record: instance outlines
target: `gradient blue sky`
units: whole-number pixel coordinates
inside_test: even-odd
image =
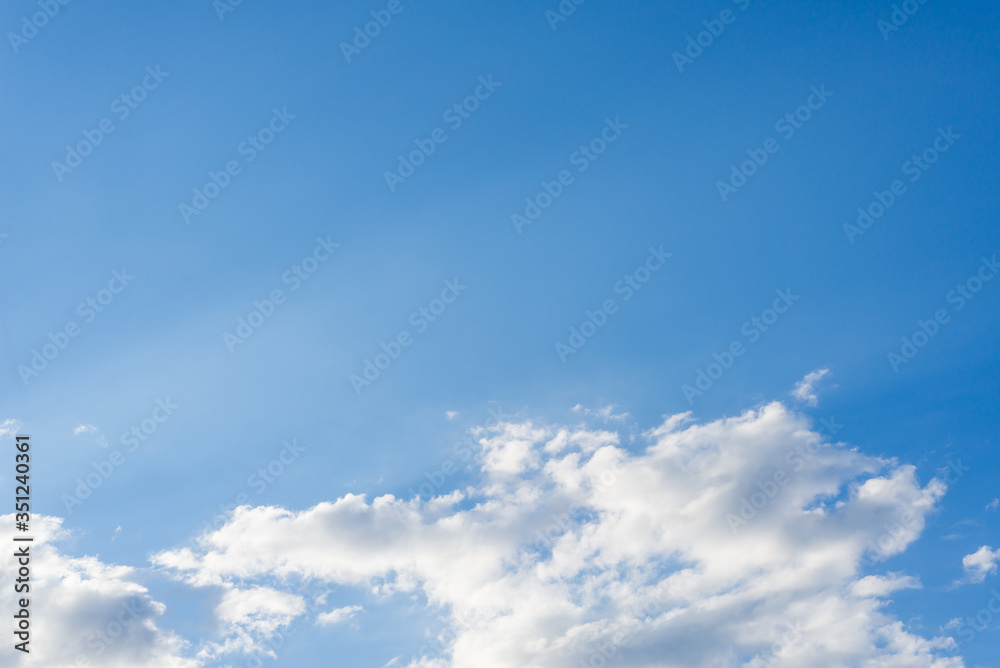
[[[62,517],[75,537],[67,552],[145,568],[147,555],[183,544],[242,491],[258,502],[302,509],[349,492],[407,495],[493,407],[521,417],[573,422],[572,406],[618,406],[640,431],[679,411],[709,421],[780,399],[809,371],[829,367],[817,407],[799,406],[817,419],[833,416],[844,426],[838,437],[865,452],[915,464],[924,483],[959,457],[971,470],[945,497],[920,540],[885,568],[919,574],[925,589],[896,593],[891,610],[926,635],[984,606],[989,586],[953,588],[964,555],[997,543],[997,468],[1000,281],[991,282],[957,313],[945,297],[999,250],[997,145],[1000,16],[995,3],[929,1],[886,41],[876,24],[893,12],[889,0],[855,0],[835,4],[698,2],[586,2],[554,31],[544,16],[557,2],[427,4],[402,0],[403,11],[348,64],[339,45],[386,3],[243,3],[221,21],[209,0],[129,4],[76,0],[17,51],[0,47],[1,135],[2,408],[36,439],[35,511]],[[82,506],[69,515],[60,498],[166,397],[180,407]],[[347,665],[381,665],[414,641],[371,634],[303,637],[269,665],[310,665],[336,641]],[[853,245],[842,227],[902,174],[902,165],[950,126],[962,137]],[[469,287],[360,397],[348,381],[434,297],[454,278]],[[662,245],[673,257],[565,364],[553,347],[615,292],[614,285]],[[715,183],[777,132],[774,123],[806,101],[814,85],[834,94],[729,201],[721,201]],[[801,297],[704,395],[689,403],[681,389],[736,339],[785,287]],[[124,267],[136,279],[35,378],[24,384],[17,370],[60,329]],[[221,337],[274,289],[284,289],[288,300],[246,343],[230,353]],[[147,584],[169,606],[168,627],[201,633],[186,617],[205,601],[150,571]],[[894,373],[886,355],[941,307],[953,318],[911,362]],[[234,158],[243,170],[203,213],[185,225],[177,206]],[[407,181],[391,193],[382,174],[439,126],[449,137]],[[518,234],[509,217],[565,168],[575,180],[538,220]],[[736,20],[681,74],[670,57],[726,7]],[[50,166],[105,117],[117,128],[61,183]],[[569,156],[616,117],[629,127],[584,173],[576,173]],[[308,450],[259,496],[246,482],[293,438]],[[244,162],[236,147],[284,107],[296,117],[253,162]],[[341,246],[300,289],[290,292],[281,275],[312,252],[320,236]],[[111,112],[112,101],[141,82],[149,65],[170,74],[124,121]],[[502,85],[455,131],[441,114],[475,90],[482,75]],[[962,649],[969,666],[999,662],[995,631]],[[5,35],[38,6],[19,0],[0,10]],[[103,449],[94,434],[73,435],[79,425],[94,425],[111,445]]]

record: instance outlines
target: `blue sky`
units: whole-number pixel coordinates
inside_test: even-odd
[[[157,623],[193,643],[219,642],[218,591],[188,586],[149,557],[184,545],[236,498],[301,512],[350,493],[410,498],[473,428],[504,421],[620,430],[623,451],[641,455],[646,431],[687,410],[702,425],[781,401],[798,414],[843,424],[835,438],[869,456],[914,465],[922,487],[959,459],[969,470],[938,500],[909,548],[871,570],[919,577],[924,587],[895,591],[883,611],[923,638],[954,634],[948,620],[970,617],[986,605],[997,576],[964,585],[963,557],[999,543],[996,496],[1000,281],[985,280],[971,299],[954,295],[1000,252],[997,213],[998,14],[995,4],[926,2],[891,33],[892,2],[861,0],[821,7],[789,2],[584,3],[552,28],[558,2],[430,5],[403,0],[387,15],[389,3],[243,3],[222,14],[209,0],[123,6],[77,0],[66,5],[26,42],[3,46],[2,165],[2,412],[36,440],[34,511],[64,520],[61,555],[126,565],[167,611]],[[268,665],[314,665],[332,649],[353,665],[407,664],[442,611],[419,596],[377,599],[358,586],[333,596],[366,611],[348,623],[303,629]],[[125,462],[71,513],[64,497],[118,449]],[[941,309],[947,319],[914,357],[895,371],[888,357]],[[404,182],[388,188],[385,174],[440,129],[445,139]],[[232,352],[224,337],[277,289],[283,302]],[[359,394],[350,379],[403,333],[411,343]],[[959,649],[968,667],[997,664],[996,622]],[[594,335],[563,361],[556,347],[610,299],[614,308]],[[735,341],[746,351],[698,397],[683,392]],[[724,201],[717,185],[771,140],[779,147]],[[862,235],[844,230],[898,179],[906,189]],[[53,166],[106,119],[115,127],[70,173]],[[392,18],[349,63],[342,48],[373,13]],[[510,220],[550,185],[569,172],[558,196],[526,227]],[[36,376],[23,369],[70,322],[80,330]],[[305,448],[266,486],[248,480],[294,441]],[[40,5],[19,0],[0,11],[3,33],[16,32]],[[710,44],[679,70],[675,56],[725,11]],[[435,493],[480,485],[484,472],[464,461]],[[212,180],[228,183],[189,223],[179,210]],[[818,368],[830,371],[817,385],[818,405],[789,396],[796,383]],[[768,318],[778,290],[798,297],[764,332],[751,318]],[[949,133],[935,162],[912,181],[912,160]],[[623,286],[660,249],[669,255],[635,291]],[[131,453],[121,435],[144,422],[156,430]],[[476,107],[457,125],[447,111],[462,103]],[[245,665],[246,657],[221,655],[205,665]],[[611,138],[603,152],[584,159],[580,148]],[[126,117],[120,97],[145,83]],[[243,144],[253,135],[274,140],[258,151]],[[89,320],[86,299],[110,299]],[[800,110],[794,134],[778,124]],[[611,406],[621,420],[586,414]],[[299,589],[319,593],[321,584],[306,577]]]

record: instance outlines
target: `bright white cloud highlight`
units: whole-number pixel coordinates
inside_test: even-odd
[[[965,556],[962,561],[966,576],[966,582],[975,583],[980,583],[984,581],[988,575],[992,575],[996,573],[1000,559],[1000,549],[994,551],[990,546],[983,546],[974,553]]]

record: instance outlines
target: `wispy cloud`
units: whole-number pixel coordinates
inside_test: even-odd
[[[631,416],[628,412],[624,412],[616,414],[614,413],[615,405],[609,405],[597,410],[586,408],[577,403],[571,410],[576,413],[581,413],[584,415],[599,418],[606,424],[610,421],[622,421],[627,419]]]
[[[810,373],[802,380],[798,382],[793,390],[790,394],[798,401],[803,402],[810,406],[818,406],[818,397],[815,389],[819,382],[830,373],[829,369],[823,368]]]
[[[73,432],[75,436],[85,435],[89,435],[93,436],[95,441],[103,447],[108,447],[108,444],[103,434],[96,426],[88,424],[81,424],[75,428]]]
[[[362,606],[356,605],[347,607],[340,608],[318,615],[316,622],[317,625],[326,626],[335,625],[353,618],[358,612],[363,610]]]

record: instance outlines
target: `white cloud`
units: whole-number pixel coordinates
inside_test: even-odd
[[[799,401],[804,402],[810,406],[818,406],[818,398],[815,389],[820,380],[827,376],[831,372],[826,367],[807,374],[804,379],[798,382],[791,394],[795,398]]]
[[[319,615],[316,620],[316,624],[324,626],[334,625],[353,618],[358,612],[363,610],[362,606],[355,605],[336,609]]]
[[[965,556],[962,561],[966,576],[965,582],[972,583],[980,583],[984,581],[988,575],[996,574],[1000,557],[1000,549],[994,551],[990,546],[983,546],[974,553]]]
[[[460,414],[459,411],[446,411],[445,414],[446,418],[448,421],[452,421],[457,418]]]
[[[851,593],[861,598],[869,598],[874,597],[883,598],[895,591],[906,589],[922,589],[919,579],[911,576],[903,576],[897,573],[890,573],[886,576],[868,576],[856,581],[851,588]]]
[[[11,419],[5,419],[0,425],[0,437],[9,436],[15,436],[21,427],[21,423],[17,420]]]
[[[414,657],[406,666],[500,668],[529,665],[576,666],[607,655],[620,668],[746,666],[751,668],[849,665],[864,668],[960,668],[963,660],[942,655],[957,646],[951,638],[924,638],[909,631],[885,609],[888,594],[920,583],[906,574],[866,575],[858,566],[875,543],[881,558],[903,551],[920,533],[946,487],[938,479],[921,486],[913,468],[832,444],[792,463],[785,456],[817,442],[808,419],[776,403],[752,412],[698,426],[687,415],[673,416],[647,434],[648,446],[632,454],[619,447],[617,434],[510,421],[477,432],[483,452],[480,483],[423,504],[386,495],[371,500],[353,494],[300,511],[274,507],[239,508],[224,527],[201,538],[197,548],[162,552],[152,562],[190,584],[234,588],[256,582],[310,582],[367,588],[381,596],[417,592],[450,621],[448,649],[440,656]],[[726,520],[780,468],[788,478],[737,534]],[[886,543],[885,524],[893,517],[905,517]],[[279,612],[287,618],[299,608],[288,604]]]
[[[7,647],[4,667],[63,668],[74,665],[81,656],[89,660],[89,665],[104,668],[198,668],[199,662],[184,656],[187,645],[181,638],[157,627],[156,622],[165,610],[165,606],[151,598],[146,589],[135,581],[133,569],[104,563],[93,557],[72,558],[59,552],[55,545],[68,535],[61,527],[61,519],[44,516],[32,516],[33,541],[30,550],[31,580],[30,613],[35,622],[31,628],[30,656]],[[6,546],[17,545],[12,542],[14,515],[2,515],[0,519],[0,541]],[[0,609],[14,611],[18,597],[11,585],[0,588]],[[2,572],[0,578],[5,583],[13,582],[13,572]],[[13,558],[0,561],[3,569],[12,568]]]
[[[995,511],[1000,507],[1000,499],[995,498],[986,506],[986,510]]]
[[[582,413],[585,415],[603,419],[603,421],[606,425],[609,421],[622,421],[628,419],[631,415],[627,412],[614,414],[615,405],[609,405],[597,410],[592,410],[577,403],[571,410],[576,413]]]
[[[492,428],[479,427],[474,432],[482,437],[480,441],[483,453],[483,469],[492,473],[521,474],[540,466],[540,457],[536,445],[540,439],[546,438],[546,431],[534,428],[530,423],[519,424],[509,423],[502,423]]]

